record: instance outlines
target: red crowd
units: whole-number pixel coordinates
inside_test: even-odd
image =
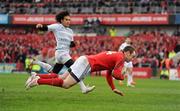
[[[20,33],[8,33],[0,32],[0,62],[9,63],[15,63],[19,62],[23,63],[25,62],[25,58],[30,55],[35,55],[42,54],[42,50],[47,49],[51,49],[55,47],[56,43],[53,34],[49,33],[41,35],[33,33],[24,34]],[[147,32],[145,33],[141,33],[130,36],[132,40],[132,44],[137,50],[138,55],[137,59],[134,60],[134,65],[137,66],[141,67],[148,64],[152,66],[153,65],[159,68],[160,62],[167,54],[173,50],[178,41],[180,41],[180,37],[166,35],[168,34],[160,33]],[[123,43],[124,37],[116,37],[102,36],[99,36],[95,37],[75,37],[75,42],[76,40],[77,45],[76,47],[72,49],[72,56],[75,58],[81,55],[84,55],[95,54],[106,50],[110,50],[117,51],[121,43]],[[52,51],[50,51],[50,53],[55,53]]]

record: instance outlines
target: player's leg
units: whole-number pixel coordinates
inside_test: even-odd
[[[76,80],[78,82],[80,82],[84,77],[90,70],[90,67],[86,57],[85,56],[81,56],[81,57],[77,59],[73,65],[68,69],[68,71],[70,75],[68,75],[68,77],[63,81],[65,82],[63,86],[64,88],[68,88],[72,86],[74,84],[67,84],[69,83],[73,83],[73,80]],[[82,82],[85,88],[86,88],[83,82]],[[72,78],[73,78],[75,79],[72,80]]]
[[[36,81],[35,79],[35,82],[37,82],[37,85],[48,85],[60,87],[67,89],[71,87],[76,84],[79,80],[77,81],[78,80],[74,79],[74,77],[71,77],[73,76],[68,73],[70,72],[66,72],[68,76],[63,80],[64,79],[59,78],[45,79],[39,79]]]
[[[36,74],[35,72],[31,72],[31,75],[27,80],[25,84],[26,87],[30,81],[33,81],[31,80],[37,76],[40,78],[45,79],[57,78],[58,76],[58,74],[53,73],[50,73],[52,70],[53,68],[50,64],[40,61],[34,58],[33,58],[31,62],[29,67],[30,67],[34,64],[40,65],[40,66],[48,72],[49,72],[50,74]]]
[[[70,54],[69,56],[69,52],[64,52],[57,50],[55,52],[55,57],[56,63],[53,68],[52,71],[53,73],[57,73],[58,74],[62,69],[65,63],[70,59],[71,59]]]
[[[52,86],[61,87],[66,89],[69,88],[77,83],[77,81],[70,75],[69,74],[69,72],[65,72],[68,73],[68,75],[66,79],[64,80],[58,77],[59,78],[44,79],[40,78],[39,76],[35,76],[32,81],[31,81],[27,84],[26,89],[29,89],[35,86],[42,85],[48,85]]]
[[[64,75],[68,75],[65,79],[64,81],[61,77],[60,79],[60,77],[56,78],[45,79],[41,78],[38,76],[32,77],[33,79],[27,84],[26,89],[28,89],[38,85],[48,85],[61,87],[68,88],[78,82],[79,82],[79,80],[73,73],[73,77],[70,75],[68,74],[71,73],[67,71],[65,72],[66,74]],[[51,73],[49,74],[45,74],[47,75],[51,75]],[[76,68],[75,66],[74,68]]]
[[[39,85],[48,85],[60,87],[67,89],[75,85],[76,84],[80,81],[76,76],[71,76],[73,75],[68,73],[70,72],[66,72],[68,76],[63,80],[64,79],[59,78],[45,79],[35,78],[34,81],[32,81],[29,85],[29,87],[31,87]]]
[[[78,83],[80,86],[80,90],[81,88],[82,93],[86,93],[90,90],[95,88],[95,86],[90,86],[92,87],[87,86],[86,87],[84,83],[81,79]],[[70,59],[64,64],[67,68],[71,68],[69,67],[75,62],[71,59]],[[63,74],[63,76],[62,74],[63,78],[67,75]]]
[[[127,86],[131,86],[132,78],[132,74],[130,70],[131,70],[131,68],[127,68],[128,72],[127,70]]]
[[[45,74],[38,74],[34,72],[31,72],[31,76],[29,77],[28,78],[25,84],[26,87],[33,79],[37,77],[43,79],[47,79],[58,78],[59,77],[58,74],[53,73]]]
[[[41,78],[46,79],[59,77],[63,79],[65,79],[68,75],[69,74],[65,73],[61,75],[58,76],[58,75],[54,73],[50,73],[52,70],[53,69],[51,65],[47,63],[40,61],[36,59],[32,59],[31,64],[31,65],[35,64],[39,65],[48,72],[51,74],[36,74],[36,76],[39,76]],[[65,64],[66,67],[68,68],[75,62],[71,59],[69,59]],[[59,69],[57,68],[59,66],[57,65],[56,64],[53,72],[58,72]],[[85,84],[84,86],[82,82],[81,81],[81,86],[85,87]],[[34,75],[33,76],[35,75],[34,72],[30,75]],[[60,69],[61,69],[63,65],[59,67],[61,68]],[[33,77],[28,78],[30,79]],[[70,58],[69,56],[68,58]],[[28,79],[27,81],[29,81]],[[55,71],[56,70],[58,71]]]
[[[35,64],[39,65],[48,72],[50,73],[52,70],[52,66],[50,64],[40,61],[36,59],[32,59],[31,63],[29,64],[31,65]],[[50,78],[54,78],[58,77],[58,74],[52,73],[50,74],[38,74],[35,76],[40,76],[38,77],[46,79]],[[31,75],[34,75],[34,73],[33,71]],[[28,78],[31,79],[31,77]],[[28,81],[28,80],[27,79],[27,81]]]
[[[70,70],[68,71],[70,71],[68,75],[64,80],[61,87],[67,89],[73,86],[79,82],[80,82],[84,85],[85,89],[84,92],[82,89],[82,93],[84,93],[85,94],[90,92],[94,90],[95,86],[90,87],[86,87],[82,81],[81,78],[82,80],[81,76],[82,78],[86,72],[87,71],[83,72],[85,73],[75,74]],[[81,74],[82,74],[80,77],[78,76]],[[81,84],[80,85],[81,87]]]
[[[133,66],[132,62],[128,62],[124,64],[126,65],[125,66],[127,69],[127,86],[134,87],[135,84],[132,83],[134,83],[133,78],[132,69],[133,71]]]
[[[62,63],[68,68],[73,65],[71,64],[74,64],[74,62],[71,58],[71,57],[68,53],[60,56],[57,56],[57,60],[59,57],[61,61],[58,61]],[[90,87],[85,85],[83,81],[79,80],[81,81],[77,83],[80,85],[80,90],[81,88],[82,93],[86,93],[89,92],[89,91],[94,89],[95,87],[96,86],[92,86]],[[68,75],[63,74],[62,77],[63,78],[64,78]]]
[[[135,87],[135,83],[136,84],[133,79],[132,68],[128,68],[129,70],[127,73],[127,86],[130,87]]]
[[[80,81],[78,78],[76,80],[74,75],[74,78],[70,73],[65,80],[63,82],[62,87],[66,89],[70,88],[71,87]]]
[[[26,88],[28,89],[34,86],[41,85],[48,85],[57,86],[65,88],[68,88],[72,86],[81,80],[89,73],[91,69],[88,61],[86,57],[85,56],[81,56],[83,57],[78,58],[78,60],[71,66],[66,73],[68,73],[65,75],[68,75],[64,80],[60,78],[44,79],[38,78],[38,76],[35,78],[30,82],[29,83]],[[93,90],[95,88],[94,86],[92,87],[85,92],[87,93]]]
[[[64,65],[68,68],[70,68],[70,66],[74,64],[74,62],[71,58],[70,55],[66,55],[68,56],[61,57],[63,58],[62,61]],[[59,75],[60,78],[64,79],[69,75],[66,73]]]
[[[77,59],[73,65],[68,69],[68,71],[74,79],[79,82],[82,92],[83,93],[87,93],[91,91],[96,87],[94,86],[90,87],[86,87],[83,82],[82,80],[87,73],[88,75],[88,73],[90,70],[90,66],[88,61],[86,57],[85,56],[81,56],[81,57]]]
[[[80,86],[80,88],[83,94],[88,94],[86,93],[90,92],[95,89],[95,86],[88,86],[87,84],[87,87],[81,79],[78,83]],[[61,75],[57,75],[60,76],[58,77],[64,80],[66,77],[67,79],[68,73],[65,73]]]
[[[95,86],[90,86],[92,87],[86,86],[85,85],[83,81],[82,81],[84,76],[90,71],[90,66],[88,61],[86,57],[84,56],[82,56],[76,60],[74,64],[73,64],[69,70],[69,72],[71,72],[77,75],[78,78],[80,78],[79,81],[80,79],[79,83],[82,93],[85,93],[83,94],[90,92],[95,89]],[[82,74],[82,76],[78,76],[81,75]],[[80,64],[79,66],[77,65]],[[75,68],[78,67],[77,69]],[[75,69],[77,70],[74,70]]]
[[[35,76],[31,82],[30,81],[26,87],[27,90],[35,86],[40,85],[48,85],[60,87],[67,89],[71,87],[80,81],[76,76],[72,76],[72,74],[70,74],[67,72],[66,72],[68,76],[67,76],[64,80],[58,77],[59,78],[44,79],[38,77],[40,76]],[[93,90],[94,88],[90,90],[88,92],[84,92],[87,93]]]
[[[48,72],[51,72],[53,68],[50,64],[43,62],[38,59],[33,58],[31,61],[30,66],[30,67],[35,64],[39,65],[40,66]]]
[[[54,78],[59,77],[63,79],[64,79],[68,76],[65,74],[57,76],[59,75],[55,73],[50,73],[53,72],[59,72],[57,71],[52,71],[53,69],[53,67],[49,64],[38,60],[37,59],[33,59],[31,62],[31,65],[35,64],[39,65],[44,69],[46,69],[44,70],[48,72],[51,74],[38,74],[35,76],[40,76],[38,77],[46,79],[50,78]],[[55,67],[58,67],[58,65],[55,65]],[[58,68],[54,68],[56,70],[56,69],[59,70]],[[64,65],[60,66],[60,70],[61,68],[61,67]]]
[[[63,67],[65,65],[58,63],[56,63],[53,68],[52,71],[54,73],[58,74]]]

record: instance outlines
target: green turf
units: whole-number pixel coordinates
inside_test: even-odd
[[[92,92],[88,94],[81,94],[80,90],[78,85],[75,86],[68,90],[55,87],[45,86],[41,86],[33,88],[27,92],[24,88],[24,82],[26,81],[27,75],[9,74],[0,74],[0,111],[180,111],[180,81],[173,81],[154,79],[136,79],[137,84],[136,88],[129,88],[124,85],[124,86],[119,87],[117,81],[116,84],[117,88],[121,89],[125,94],[124,98],[113,93],[108,86],[104,78],[100,77],[89,77],[85,79],[85,83],[93,84],[96,85],[96,89]]]

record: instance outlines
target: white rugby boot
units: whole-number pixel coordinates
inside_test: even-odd
[[[83,90],[82,91],[83,94],[86,94],[93,91],[95,88],[95,86],[91,86],[91,87],[87,85],[85,89]]]
[[[31,76],[29,77],[28,78],[25,84],[25,88],[27,85],[27,83],[28,85],[30,81],[31,81],[36,77],[37,73],[35,72],[31,72]]]
[[[35,76],[35,78],[33,78],[33,80],[28,83],[26,87],[26,90],[30,90],[29,89],[38,85],[39,85],[37,82],[40,77],[39,76]]]

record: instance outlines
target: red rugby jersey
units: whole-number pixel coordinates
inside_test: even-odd
[[[107,81],[110,86],[112,90],[116,88],[115,87],[113,83],[112,76],[116,79],[121,80],[125,79],[124,78],[124,77],[121,73],[122,69],[124,65],[124,54],[122,52],[108,51],[104,51],[106,52],[102,52],[98,54],[94,55],[87,56],[89,63],[91,67],[91,72],[97,71],[108,70],[106,75]]]

